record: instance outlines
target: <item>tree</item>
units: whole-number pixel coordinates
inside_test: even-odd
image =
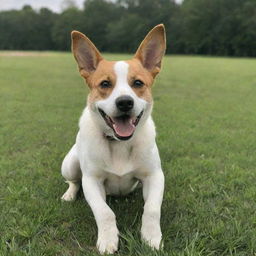
[[[104,51],[108,51],[108,44],[106,38],[107,28],[109,23],[114,23],[118,24],[121,18],[124,13],[124,8],[118,5],[113,2],[102,0],[87,0],[84,4],[83,18],[82,32],[89,36],[91,40],[95,43],[100,50]]]
[[[57,50],[70,50],[71,41],[70,36],[72,30],[82,30],[82,22],[83,18],[82,11],[81,11],[76,8],[71,8],[62,12],[57,18],[52,29],[51,34],[53,41],[56,46]]]
[[[101,51],[128,52],[134,52],[142,39],[151,28],[160,23],[164,23],[166,27],[167,43],[167,53],[201,54],[233,56],[256,56],[256,0],[184,0],[182,4],[178,4],[173,0],[85,0],[84,9],[80,11],[75,4],[75,0],[63,0],[64,9],[59,15],[45,8],[37,12],[27,5],[21,10],[4,11],[0,12],[0,49],[49,50],[70,50],[70,31],[79,30],[87,35],[97,46]]]

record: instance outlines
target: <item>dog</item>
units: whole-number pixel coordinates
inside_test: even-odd
[[[106,202],[106,195],[125,195],[131,192],[141,183],[143,187],[144,209],[142,217],[141,236],[144,241],[154,249],[160,249],[162,236],[160,224],[161,207],[164,189],[164,177],[158,150],[155,140],[156,133],[154,123],[151,117],[153,103],[151,89],[156,75],[160,72],[162,59],[165,53],[166,45],[165,29],[163,24],[159,24],[150,31],[141,43],[135,55],[131,60],[123,61],[106,61],[92,42],[83,34],[77,31],[72,31],[71,35],[72,41],[72,51],[77,62],[80,74],[88,85],[90,90],[87,101],[87,105],[83,112],[79,122],[79,130],[75,143],[63,160],[61,171],[69,187],[62,197],[65,202],[75,200],[81,183],[84,195],[94,215],[97,224],[98,232],[97,247],[100,253],[113,253],[118,250],[118,232],[115,215]]]

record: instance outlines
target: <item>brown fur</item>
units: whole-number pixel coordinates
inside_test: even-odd
[[[141,43],[135,55],[135,58],[139,59],[143,66],[148,70],[149,70],[153,77],[154,77],[160,72],[161,66],[161,61],[163,56],[164,56],[166,48],[166,43],[165,28],[163,24],[158,24],[160,25],[155,26],[147,35]]]
[[[115,86],[116,80],[116,76],[114,72],[114,64],[117,62],[112,61],[102,60],[99,64],[95,72],[88,77],[84,77],[88,85],[91,90],[89,97],[89,103],[99,100],[107,98],[112,92]],[[152,100],[151,91],[151,87],[153,83],[153,78],[150,72],[145,69],[137,59],[134,59],[126,61],[129,65],[128,78],[128,83],[137,95],[137,96],[142,98],[149,102],[153,101]],[[100,83],[105,80],[110,81],[112,86],[109,88],[101,88]],[[144,83],[144,86],[140,88],[133,87],[133,82],[138,79]]]
[[[86,81],[91,90],[89,97],[89,103],[92,102],[102,99],[106,98],[110,95],[113,90],[116,83],[116,76],[114,72],[114,66],[115,62],[113,61],[102,60],[99,64],[95,72],[88,77],[87,77]],[[105,80],[110,81],[112,87],[108,88],[101,88],[100,83]]]
[[[150,72],[143,67],[141,63],[138,59],[134,58],[134,59],[126,61],[129,65],[128,78],[128,82],[129,84],[137,95],[137,96],[142,98],[149,102],[153,101],[152,100],[151,88],[154,81],[154,80]],[[132,85],[135,80],[141,80],[144,84],[145,85],[140,88],[136,88],[132,86]]]
[[[72,51],[76,60],[78,64],[80,73],[83,77],[87,77],[89,76],[96,70],[99,63],[103,58],[100,53],[96,47],[90,40],[90,39],[83,34],[78,31],[72,31],[71,35],[72,41]]]

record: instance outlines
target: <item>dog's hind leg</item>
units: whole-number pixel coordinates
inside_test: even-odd
[[[76,144],[75,143],[69,152],[65,157],[62,163],[61,172],[66,181],[69,185],[69,187],[62,197],[61,199],[64,201],[73,201],[75,200],[80,187],[81,179],[82,175],[81,174],[80,166],[77,154]]]

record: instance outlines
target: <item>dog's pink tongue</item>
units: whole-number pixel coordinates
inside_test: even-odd
[[[114,123],[113,126],[114,129],[118,136],[119,135],[121,137],[127,137],[132,135],[135,129],[135,127],[133,123],[131,118],[129,119],[125,119],[113,118]]]

